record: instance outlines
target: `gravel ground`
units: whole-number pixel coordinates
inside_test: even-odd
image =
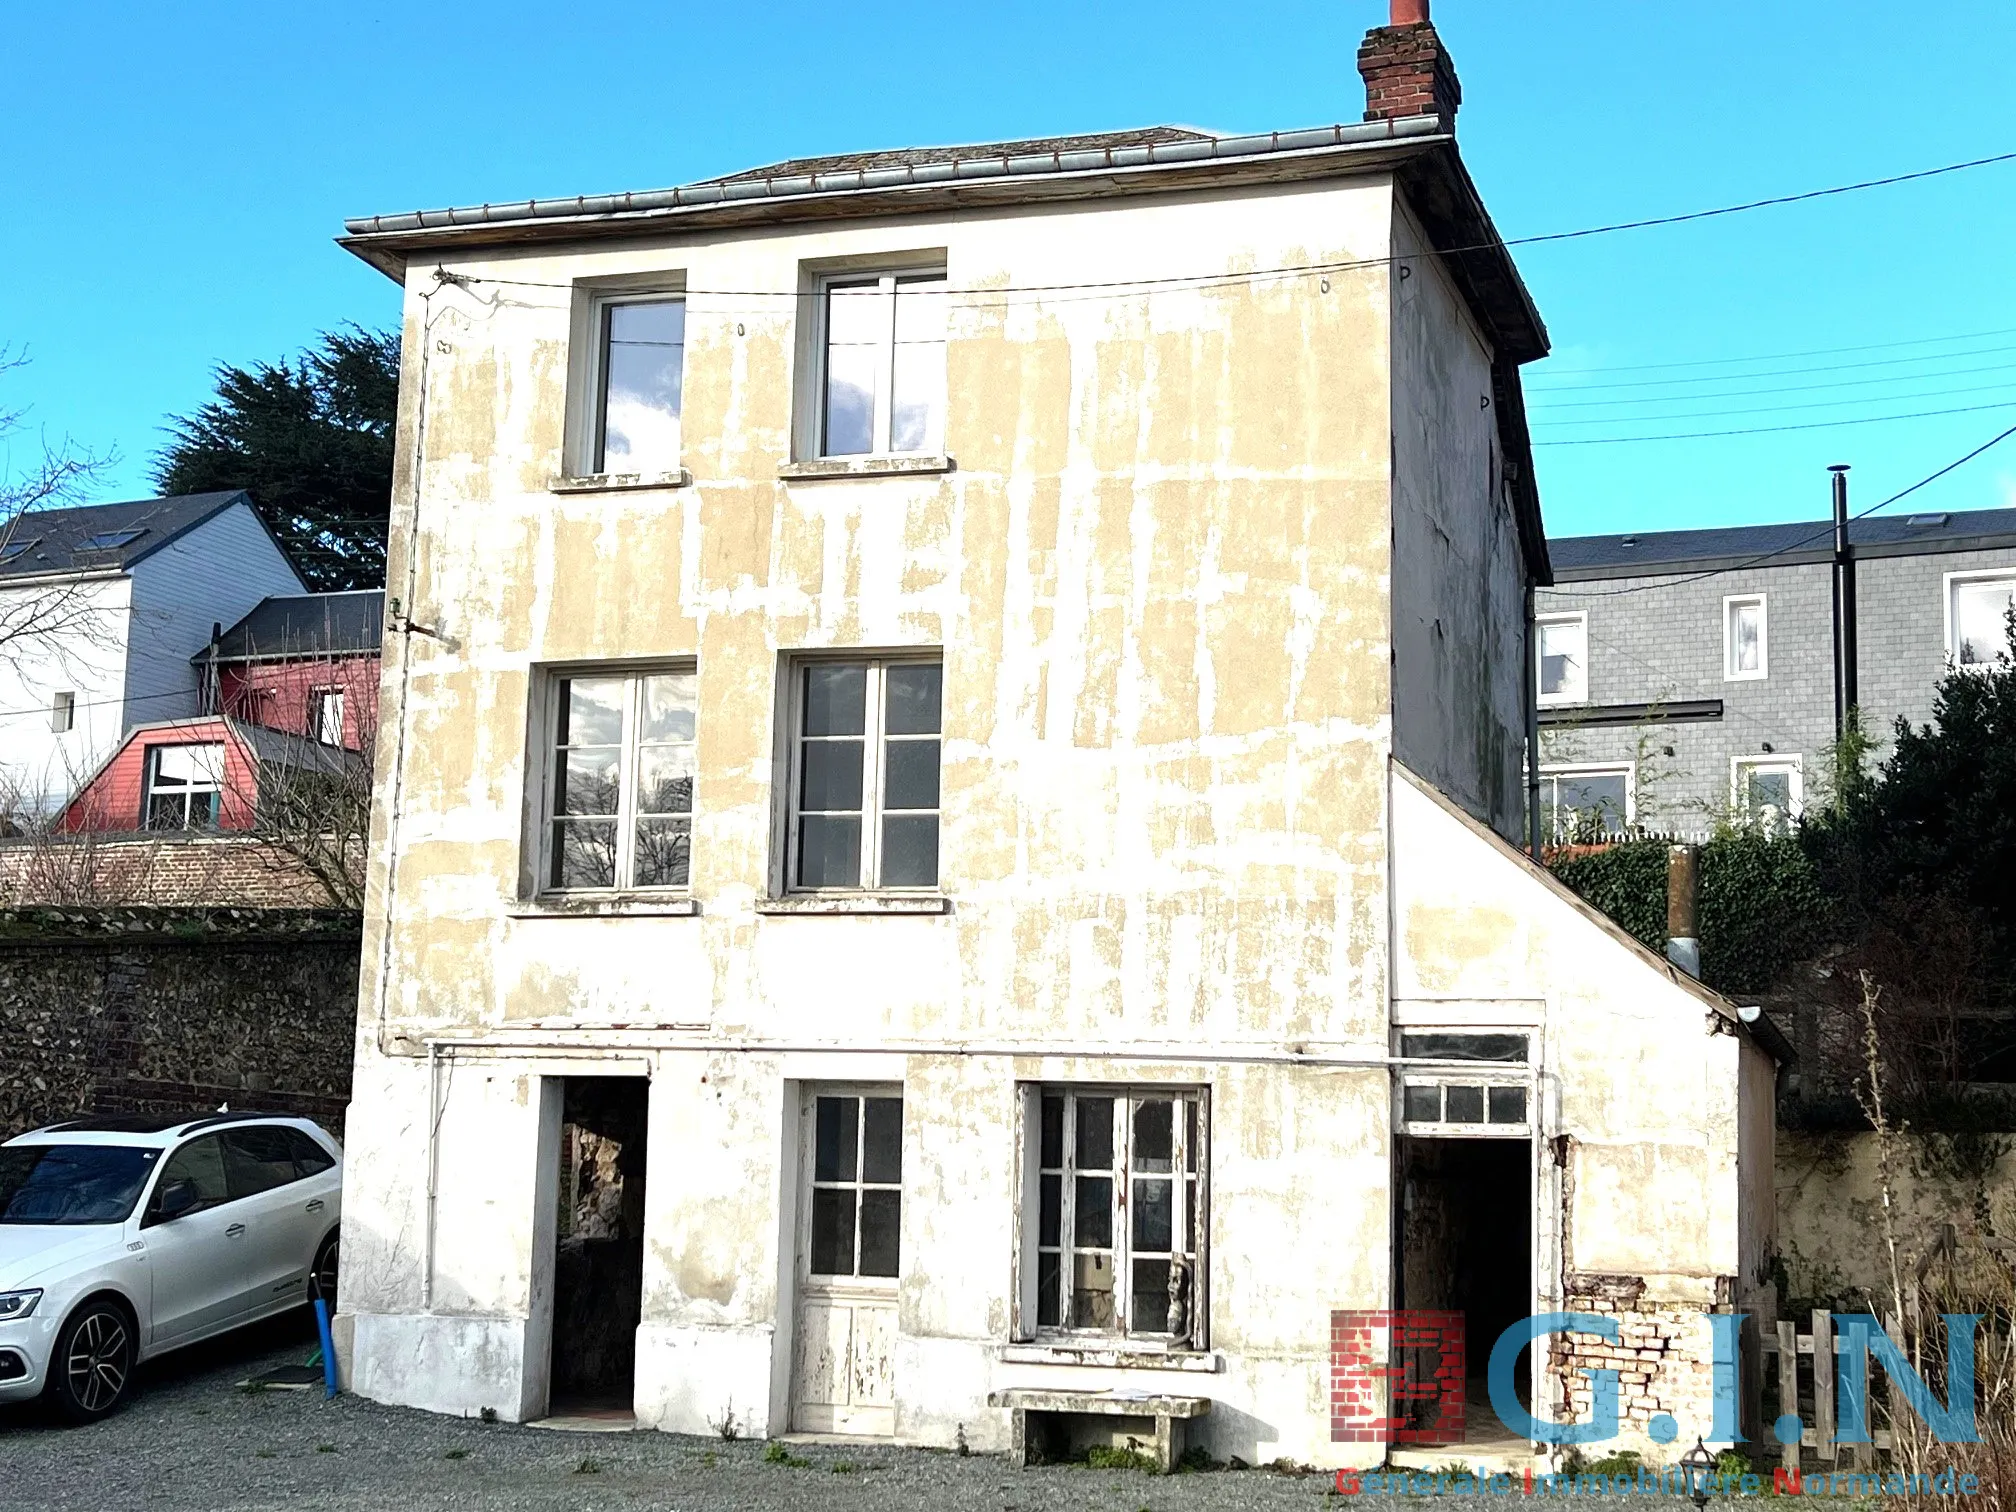
[[[33,1409],[0,1409],[0,1509],[10,1512],[89,1512],[128,1507],[158,1512],[336,1512],[429,1512],[479,1508],[510,1512],[592,1512],[606,1508],[722,1512],[814,1507],[849,1512],[1047,1512],[1054,1508],[1130,1512],[1217,1508],[1246,1512],[1331,1506],[1329,1479],[1258,1471],[1153,1476],[1137,1472],[1054,1466],[1018,1472],[997,1458],[895,1448],[815,1445],[789,1446],[794,1464],[766,1463],[766,1445],[649,1433],[572,1433],[455,1419],[307,1392],[246,1392],[238,1383],[277,1364],[304,1362],[313,1348],[312,1326],[289,1320],[164,1358],[143,1369],[135,1397],[121,1413],[89,1429],[63,1429]],[[1520,1496],[1465,1495],[1446,1499],[1453,1510],[1535,1505]],[[1635,1503],[1688,1512],[1680,1499],[1603,1497],[1605,1507]],[[1421,1507],[1428,1499],[1365,1496],[1353,1502]]]

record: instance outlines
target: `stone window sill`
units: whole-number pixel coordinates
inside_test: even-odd
[[[756,913],[766,915],[938,915],[951,912],[951,899],[941,894],[907,893],[809,893],[757,900]]]
[[[779,469],[779,477],[788,481],[943,474],[954,470],[954,460],[947,455],[893,455],[843,458],[823,458],[784,464]]]
[[[682,468],[662,472],[555,477],[549,481],[549,491],[556,494],[576,494],[682,488],[692,484],[691,474]]]
[[[1214,1350],[1165,1350],[1123,1342],[1066,1342],[1059,1339],[1001,1345],[997,1357],[1005,1364],[1052,1364],[1096,1367],[1173,1370],[1195,1373],[1219,1373],[1223,1367],[1222,1356]]]
[[[701,911],[697,900],[690,897],[640,893],[610,893],[577,895],[551,894],[516,902],[506,911],[511,918],[616,917],[696,917]]]

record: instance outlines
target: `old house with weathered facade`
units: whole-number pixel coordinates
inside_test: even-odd
[[[1546,351],[1544,331],[1455,148],[1456,76],[1426,15],[1399,14],[1360,54],[1373,106],[1364,123],[1238,138],[1174,129],[800,160],[673,189],[353,221],[345,244],[405,287],[405,348],[371,873],[345,1196],[339,1351],[350,1387],[380,1401],[529,1420],[594,1407],[674,1432],[833,1432],[998,1450],[1046,1403],[1064,1432],[1141,1431],[1158,1400],[1216,1455],[1362,1465],[1382,1453],[1384,1404],[1338,1382],[1333,1323],[1402,1307],[1463,1313],[1475,1376],[1502,1326],[1527,1313],[1600,1302],[1630,1333],[1624,1432],[1641,1444],[1659,1412],[1708,1431],[1709,1311],[1740,1305],[1761,1284],[1769,1241],[1771,1064],[1734,1011],[1559,888],[1525,856],[1526,592],[1548,574],[1518,369]],[[1582,1338],[1521,1367],[1526,1399],[1556,1418],[1608,1346]]]

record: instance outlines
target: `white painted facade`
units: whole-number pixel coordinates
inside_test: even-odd
[[[1330,1436],[1331,1312],[1395,1306],[1397,1055],[1406,1028],[1513,1026],[1532,1038],[1535,1307],[1574,1288],[1576,1270],[1628,1268],[1661,1307],[1727,1306],[1753,1263],[1736,1216],[1753,1200],[1739,1114],[1757,1098],[1732,1010],[1596,919],[1517,855],[1523,567],[1492,410],[1493,343],[1432,256],[1396,297],[1389,258],[1426,237],[1390,173],[1340,169],[1302,181],[1192,182],[1167,192],[826,220],[815,211],[753,231],[699,221],[620,241],[431,247],[410,259],[392,585],[416,625],[386,655],[354,1102],[348,1118],[340,1355],[350,1388],[379,1401],[525,1420],[549,1409],[560,1100],[570,1077],[649,1077],[643,1300],[631,1402],[645,1427],[774,1435],[844,1419],[907,1443],[1004,1448],[1010,1420],[989,1394],[1019,1385],[1207,1396],[1201,1438],[1218,1456],[1362,1465],[1368,1450]],[[1037,1318],[1033,1107],[1046,1089],[1198,1095],[1204,1109],[1200,1332],[1186,1342],[1047,1329]],[[793,658],[849,650],[943,653],[941,872],[930,893],[801,900],[780,886]],[[539,891],[544,700],[556,674],[645,663],[693,669],[699,704],[691,884],[676,896],[561,905]],[[1217,276],[1108,298],[966,297],[949,314],[945,453],[926,473],[804,474],[808,277],[927,261],[967,292]],[[901,1262],[893,1283],[842,1299],[865,1364],[849,1401],[808,1400],[835,1298],[808,1296],[803,1106],[822,1087],[902,1097]],[[588,303],[599,289],[739,290],[686,312],[682,477],[610,487],[567,484]],[[1708,1428],[1691,1357],[1673,1406],[1689,1437]],[[1309,264],[1351,268],[1321,280],[1245,275]],[[1567,1207],[1555,1150],[1584,1195]]]
[[[33,630],[7,639],[0,660],[0,777],[14,803],[43,814],[59,807],[99,768],[133,726],[197,715],[199,687],[190,659],[208,643],[214,623],[233,624],[267,595],[304,592],[300,578],[248,504],[241,500],[219,511],[128,565],[0,578],[0,626],[33,625]],[[73,696],[71,728],[58,730],[54,704],[63,692]],[[18,539],[34,535],[33,515],[14,528]],[[64,511],[72,521],[90,512]]]

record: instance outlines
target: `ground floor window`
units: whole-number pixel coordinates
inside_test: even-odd
[[[1733,801],[1739,817],[1773,831],[1782,829],[1799,816],[1803,807],[1803,786],[1802,765],[1799,757],[1774,756],[1769,758],[1737,758],[1733,765]]]
[[[900,1096],[819,1095],[814,1098],[810,1273],[820,1277],[895,1277],[899,1274],[902,1155],[902,1100]]]
[[[1562,767],[1542,770],[1540,781],[1540,800],[1547,835],[1555,845],[1599,840],[1620,834],[1634,821],[1634,775],[1631,763],[1611,766]]]
[[[1025,1313],[1037,1329],[1117,1335],[1203,1347],[1207,1177],[1205,1104],[1202,1092],[1047,1086],[1027,1090],[1025,1139],[1035,1219],[1024,1203]]]

